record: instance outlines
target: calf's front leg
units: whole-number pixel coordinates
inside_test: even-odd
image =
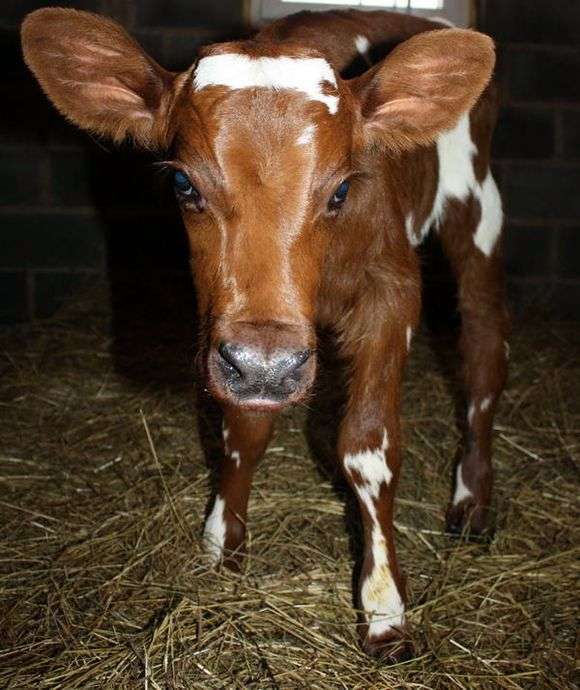
[[[205,549],[212,563],[216,565],[223,561],[225,565],[239,571],[245,551],[246,526],[248,501],[255,468],[265,451],[272,434],[274,415],[265,413],[251,413],[231,408],[225,408],[222,427],[224,452],[219,470],[218,488],[213,502],[213,506],[205,524],[203,539]]]
[[[404,580],[398,566],[394,543],[393,520],[394,499],[400,468],[400,426],[399,415],[401,376],[410,338],[411,324],[402,324],[395,327],[389,325],[366,345],[360,346],[353,359],[347,411],[340,430],[338,451],[346,477],[357,497],[364,527],[364,555],[358,586],[358,598],[362,621],[360,625],[361,644],[364,651],[392,663],[408,658],[411,653],[410,643],[406,641],[405,598]]]

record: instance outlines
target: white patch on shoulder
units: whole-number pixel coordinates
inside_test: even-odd
[[[437,228],[444,219],[447,199],[453,198],[465,203],[471,193],[479,201],[481,208],[481,217],[473,239],[476,246],[488,257],[491,253],[501,230],[503,219],[501,200],[497,187],[489,170],[482,184],[477,181],[473,165],[473,156],[477,153],[477,149],[471,137],[469,113],[465,113],[459,120],[455,127],[439,135],[436,143],[439,167],[437,190],[431,212],[419,232],[418,237],[409,238],[414,247],[424,240],[433,224]]]
[[[324,58],[298,58],[286,56],[274,57],[251,57],[247,55],[231,53],[206,56],[201,59],[196,67],[193,84],[195,91],[210,86],[224,86],[232,89],[255,88],[262,87],[266,88],[295,90],[304,93],[311,100],[322,102],[331,114],[337,113],[339,96],[324,93],[322,86],[325,81],[337,88],[336,76],[330,64]]]
[[[421,242],[421,238],[416,235],[414,231],[414,216],[413,212],[409,212],[405,218],[405,229],[409,242],[411,246],[415,247]]]
[[[472,425],[476,409],[475,403],[472,402],[469,406],[467,417],[468,423],[470,426]]]
[[[208,517],[204,528],[203,539],[204,548],[209,557],[210,562],[214,565],[219,563],[222,559],[225,542],[226,529],[225,516],[225,500],[217,494],[212,511]]]
[[[235,450],[233,451],[232,451],[230,456],[232,461],[234,461],[236,465],[236,468],[239,468],[240,464],[240,452],[236,450]]]
[[[409,353],[410,349],[411,343],[413,332],[411,326],[407,326],[406,331],[406,340],[407,350]]]
[[[480,404],[480,411],[483,412],[487,411],[491,404],[493,399],[493,395],[489,395],[482,400]]]
[[[366,55],[370,47],[370,41],[366,36],[362,35],[357,35],[354,40],[355,46],[358,52],[363,55]]]
[[[310,143],[314,140],[314,135],[316,131],[316,125],[312,124],[306,126],[303,131],[296,140],[296,144],[301,146],[306,145]]]
[[[464,500],[473,496],[472,492],[469,489],[466,485],[463,480],[462,473],[462,464],[458,463],[456,471],[456,484],[454,496],[453,501],[453,505],[457,505]]]
[[[482,184],[476,192],[476,196],[479,200],[481,207],[481,217],[474,236],[474,243],[481,251],[485,256],[489,256],[494,248],[503,224],[503,213],[501,200],[498,189],[489,169]]]

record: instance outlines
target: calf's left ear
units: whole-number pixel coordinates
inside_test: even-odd
[[[87,12],[54,7],[41,9],[28,15],[23,23],[21,35],[25,62],[35,75],[44,91],[61,113],[83,129],[120,141],[128,137],[139,145],[150,148],[162,147],[165,143],[168,110],[172,101],[175,75],[163,69],[143,51],[139,45],[113,20]]]
[[[494,44],[488,36],[471,30],[449,29],[426,32],[416,35],[398,46],[378,65],[352,83],[353,91],[360,101],[367,140],[381,143],[394,151],[402,151],[433,142],[438,134],[453,127],[461,116],[472,107],[490,80],[495,62]]]

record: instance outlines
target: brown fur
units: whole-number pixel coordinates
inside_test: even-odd
[[[476,178],[481,182],[489,166],[489,144],[495,116],[494,91],[487,87],[495,59],[491,39],[472,31],[444,30],[434,23],[400,14],[355,12],[301,13],[267,27],[251,41],[223,44],[203,49],[201,57],[232,52],[255,56],[325,57],[339,74],[357,57],[354,40],[361,33],[376,47],[408,39],[360,77],[324,88],[341,99],[337,114],[296,91],[265,89],[191,88],[195,67],[178,76],[161,69],[115,22],[86,13],[54,8],[36,11],[25,20],[22,32],[25,59],[49,97],[67,118],[84,128],[119,140],[129,136],[142,146],[172,149],[170,165],[186,174],[202,195],[203,207],[182,204],[204,332],[203,355],[209,388],[223,404],[228,437],[218,492],[225,502],[225,555],[230,564],[243,551],[248,498],[254,469],[270,438],[275,407],[243,402],[220,380],[218,345],[231,340],[250,344],[266,355],[282,350],[316,349],[316,327],[333,329],[350,372],[348,404],[340,429],[338,448],[340,458],[381,446],[384,431],[388,436],[386,463],[392,475],[373,504],[387,549],[389,569],[401,597],[405,599],[404,580],[397,563],[392,523],[394,498],[400,467],[400,391],[410,332],[417,327],[420,309],[420,275],[417,257],[405,233],[405,216],[412,210],[416,228],[428,218],[438,184],[437,156],[431,143],[472,107],[471,129],[478,151],[475,161]],[[458,279],[463,326],[461,345],[469,401],[494,396],[489,409],[477,413],[466,435],[463,478],[473,498],[449,509],[451,526],[483,530],[491,489],[490,441],[493,412],[505,380],[504,339],[507,327],[501,284],[500,250],[486,258],[474,245],[473,233],[482,210],[472,197],[464,203],[451,201],[439,235]],[[397,627],[378,638],[370,636],[367,617],[362,619],[361,634],[364,650],[394,661],[406,653],[406,645],[391,646],[406,633]],[[374,567],[371,539],[373,517],[360,495],[365,537],[361,585]],[[302,384],[284,403],[301,400],[307,395],[316,368],[314,353],[306,363]],[[327,202],[344,179],[352,181],[344,208],[333,211]],[[315,125],[316,147],[296,145],[307,124]],[[365,478],[356,472],[345,472],[355,492],[359,493]],[[231,460],[239,452],[239,466]]]

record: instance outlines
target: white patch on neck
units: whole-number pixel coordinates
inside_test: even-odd
[[[296,141],[297,145],[301,146],[309,144],[314,140],[314,135],[316,131],[316,125],[311,124],[306,126],[302,133],[299,136]]]
[[[362,35],[357,35],[354,40],[355,46],[358,52],[362,55],[366,56],[370,47],[370,41],[366,36]]]
[[[469,489],[466,485],[463,480],[462,473],[462,464],[458,463],[456,471],[456,484],[454,496],[453,501],[453,505],[457,505],[464,500],[473,496],[472,492]]]
[[[208,517],[204,528],[203,541],[204,548],[212,565],[218,564],[222,560],[225,543],[226,528],[225,517],[225,500],[217,494],[212,511]]]
[[[322,102],[331,114],[337,113],[339,96],[325,94],[321,86],[325,81],[337,88],[336,76],[329,63],[322,58],[297,58],[285,56],[275,57],[252,57],[241,54],[226,53],[218,55],[212,55],[201,59],[196,67],[193,85],[196,91],[209,86],[225,86],[232,89],[255,88],[289,89],[302,92],[311,100]]]
[[[437,229],[445,217],[446,203],[450,197],[465,203],[471,193],[479,201],[481,209],[481,217],[473,238],[474,243],[486,257],[491,254],[501,230],[503,219],[501,200],[494,180],[489,170],[482,184],[477,181],[473,165],[473,156],[477,153],[477,149],[471,137],[469,113],[465,113],[454,128],[440,134],[437,140],[437,151],[439,167],[437,190],[431,212],[417,234],[409,224],[405,226],[412,246],[416,246],[424,240],[433,224]]]

